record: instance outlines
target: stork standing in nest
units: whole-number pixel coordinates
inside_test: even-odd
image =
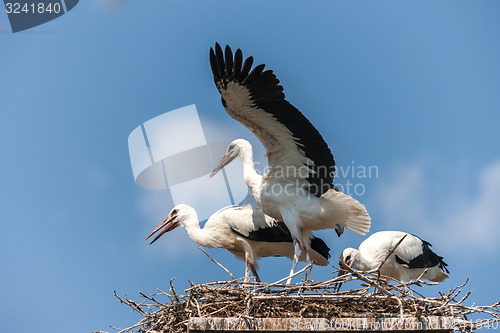
[[[430,249],[431,244],[414,235],[399,231],[381,231],[373,234],[361,243],[358,250],[353,248],[347,248],[341,254],[339,260],[352,268],[363,271],[372,271],[379,268],[379,274],[387,276],[403,282],[414,280],[420,277],[435,282],[441,282],[450,276],[448,274],[447,264],[443,261],[443,257],[439,256]]]
[[[199,245],[214,248],[224,248],[245,261],[245,280],[249,281],[249,270],[251,270],[256,280],[260,282],[257,272],[257,259],[261,257],[282,256],[293,258],[294,254],[294,248],[291,234],[283,223],[263,214],[260,208],[248,206],[237,207],[231,206],[218,211],[209,218],[201,230],[195,209],[183,203],[174,207],[166,218],[148,235],[148,239],[163,228],[163,229],[150,244],[152,244],[167,232],[172,231],[180,225],[185,227],[190,238]],[[315,237],[309,232],[306,236],[306,249],[316,265],[325,266],[329,264],[330,250],[323,240]],[[304,255],[300,260],[305,260]]]
[[[245,151],[251,151],[251,147],[245,147],[235,141],[228,148],[226,154],[215,169],[213,175],[237,156],[242,156],[244,161],[245,180],[250,187],[254,197],[261,206],[264,213],[285,223],[295,243],[291,277],[299,259],[304,253],[309,264],[310,259],[307,253],[307,238],[311,230],[334,229],[341,235],[344,227],[363,235],[370,230],[370,218],[364,206],[356,200],[338,190],[333,184],[333,176],[335,169],[335,163],[332,153],[318,131],[303,114],[285,99],[283,88],[271,70],[264,71],[264,65],[259,65],[251,70],[254,58],[250,57],[244,61],[241,50],[237,50],[233,57],[231,49],[227,46],[224,53],[218,43],[214,50],[210,49],[210,61],[215,83],[221,95],[222,103],[227,113],[245,126],[258,138],[265,148],[267,153],[269,171],[262,177],[256,177],[253,169],[253,160],[243,157]],[[310,268],[306,273],[306,281],[310,275]]]

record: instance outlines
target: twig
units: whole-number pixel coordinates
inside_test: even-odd
[[[344,263],[340,262],[341,267],[357,277],[361,280],[365,282],[384,293],[385,294],[389,297],[397,300],[400,310],[400,316],[402,320],[403,318],[403,307],[401,299],[381,286],[378,282],[371,281],[360,274]],[[403,241],[401,240],[400,240],[397,245]]]
[[[236,281],[239,286],[241,287],[241,286],[237,281],[237,280],[232,273],[221,264],[218,262],[213,258],[199,245],[198,244],[198,248],[204,253],[215,263],[220,267],[226,271],[231,277],[234,281]]]
[[[358,272],[354,270],[350,267],[344,263],[342,263],[344,262],[340,263],[341,267],[359,279],[365,282],[379,290],[388,296],[393,297],[397,297],[392,293],[391,293],[377,283],[368,279]]]
[[[194,299],[197,309],[199,317],[203,317],[202,316],[199,303],[197,299],[195,297]]]
[[[298,271],[293,274],[279,280],[273,283],[268,284],[267,287],[273,286],[277,285],[290,278],[292,278],[300,274],[306,270],[310,267],[311,267],[313,263],[311,262],[310,262],[302,269]]]
[[[173,277],[170,281],[170,290],[174,297],[177,302],[179,302],[180,301],[178,296],[177,295],[173,286],[172,281],[176,279],[174,278]]]
[[[384,259],[378,266],[378,267],[368,272],[371,273],[377,272],[378,274],[379,279],[380,277],[380,269],[394,252],[397,248],[408,235],[409,234],[405,234],[393,247],[388,253]]]
[[[422,277],[426,274],[429,268],[425,268],[424,270],[415,281],[420,281]]]
[[[461,288],[453,288],[437,297],[425,297],[416,292],[416,288],[426,287],[427,282],[417,280],[403,284],[396,281],[386,286],[372,280],[373,275],[356,271],[349,267],[341,267],[348,272],[342,278],[337,277],[327,281],[289,285],[279,284],[287,278],[271,283],[253,283],[241,288],[238,280],[221,281],[192,285],[186,291],[186,295],[176,294],[172,284],[170,293],[166,293],[157,288],[158,293],[147,296],[140,292],[143,302],[136,302],[126,297],[115,296],[123,303],[144,316],[139,323],[125,329],[116,329],[123,333],[130,332],[139,327],[138,332],[159,331],[171,333],[186,332],[187,324],[192,317],[233,317],[246,322],[249,328],[255,328],[255,317],[268,318],[320,318],[371,317],[380,315],[391,318],[423,318],[435,316],[451,320],[456,325],[454,329],[463,333],[470,332],[481,327],[487,322],[491,325],[500,321],[500,302],[484,306],[468,306],[463,304],[472,293],[468,292],[461,298]],[[357,281],[362,287],[337,293],[333,291],[334,282]],[[466,317],[473,314],[481,314],[488,317],[481,321],[472,321]],[[381,293],[370,292],[372,287]],[[407,288],[409,292],[403,293],[401,288]],[[164,304],[159,298],[168,300]]]
[[[124,329],[119,330],[117,333],[122,333],[129,332],[133,329],[143,325],[147,319],[146,317],[136,324]],[[112,326],[109,326],[112,328],[118,330],[118,329]]]

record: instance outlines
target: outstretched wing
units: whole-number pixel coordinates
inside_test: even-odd
[[[266,149],[270,173],[277,172],[286,172],[287,177],[302,178],[309,183],[309,192],[318,197],[330,189],[335,188],[333,181],[335,169],[335,162],[332,154],[326,143],[318,131],[303,114],[285,99],[283,88],[271,70],[264,71],[265,64],[255,66],[252,71],[253,57],[248,57],[244,62],[242,52],[239,48],[233,56],[230,46],[226,46],[224,54],[218,43],[215,48],[210,50],[210,61],[215,83],[221,95],[223,105],[230,116],[248,128],[259,139]]]

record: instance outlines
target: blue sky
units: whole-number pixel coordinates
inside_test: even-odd
[[[71,12],[47,24],[16,34],[10,33],[6,14],[0,12],[0,145],[3,155],[0,206],[1,323],[5,331],[85,332],[130,326],[140,318],[113,298],[113,290],[138,300],[138,291],[152,293],[155,286],[166,290],[172,277],[180,290],[188,286],[188,279],[196,283],[225,279],[227,274],[208,260],[179,228],[150,247],[143,239],[173,208],[169,192],[140,189],[134,182],[126,142],[131,130],[155,116],[191,104],[196,104],[208,140],[253,139],[251,133],[232,120],[223,110],[209,69],[208,50],[216,41],[239,49],[275,71],[284,86],[287,98],[309,118],[330,145],[339,167],[377,167],[378,173],[369,177],[342,177],[338,173],[336,183],[345,185],[348,180],[366,190],[357,198],[366,205],[373,219],[372,230],[401,230],[414,233],[434,244],[434,250],[448,262],[452,277],[438,287],[427,288],[425,292],[434,296],[471,278],[472,301],[478,304],[492,303],[500,298],[495,276],[499,276],[500,190],[500,112],[500,5],[499,1],[317,1],[310,3],[295,1],[212,2],[126,1],[116,6],[93,0],[80,2]],[[318,233],[332,247],[333,264],[344,247],[357,247],[364,238],[347,231],[339,240],[331,230]],[[261,259],[261,278],[274,282],[289,272],[289,259]],[[222,250],[208,251],[237,276],[243,276],[243,264]],[[331,268],[314,268],[312,277],[317,280],[330,278]],[[259,157],[263,148],[256,147]]]

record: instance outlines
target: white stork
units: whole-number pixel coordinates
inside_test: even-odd
[[[166,219],[162,222],[147,236],[146,240],[161,229],[165,228],[149,243],[152,244],[167,232],[175,229],[180,225],[184,226],[190,238],[196,243],[202,246],[214,248],[223,248],[233,253],[236,257],[245,261],[245,280],[249,281],[249,268],[251,269],[256,281],[260,282],[257,272],[258,267],[256,260],[261,257],[278,256],[285,256],[290,258],[294,257],[294,249],[290,233],[283,223],[263,214],[260,208],[248,206],[237,207],[232,206],[222,209],[211,216],[207,221],[203,229],[200,228],[198,217],[194,208],[181,203],[173,208]],[[322,239],[314,237],[312,233],[308,233],[306,246],[311,257],[317,265],[325,266],[329,264],[329,248]]]
[[[269,170],[259,181],[249,184],[255,199],[261,206],[265,214],[284,222],[295,240],[295,254],[290,275],[292,274],[302,253],[306,249],[305,236],[306,231],[333,228],[341,232],[344,226],[353,231],[363,235],[370,230],[370,218],[364,206],[353,198],[339,191],[333,184],[333,176],[335,169],[335,163],[330,149],[320,134],[301,112],[287,101],[278,80],[271,70],[264,71],[264,65],[258,65],[250,72],[254,60],[251,56],[244,61],[241,50],[237,50],[235,56],[227,45],[224,53],[218,43],[214,50],[210,49],[210,61],[215,83],[221,95],[223,107],[230,116],[244,125],[260,140],[267,152]],[[242,152],[242,146],[234,143],[228,147],[227,153],[213,172],[218,171],[238,155],[235,150]],[[307,280],[311,271],[306,271]],[[245,163],[248,167],[254,161]],[[306,252],[306,261],[310,261]]]
[[[346,248],[341,254],[339,260],[342,261],[352,268],[363,271],[370,271],[376,269],[383,261],[400,240],[405,237],[383,264],[380,269],[380,274],[391,277],[402,282],[407,282],[421,277],[436,282],[440,282],[449,277],[448,273],[447,264],[443,261],[443,257],[439,256],[430,249],[431,244],[414,235],[399,231],[381,231],[373,234],[361,243],[358,250],[353,248]]]

